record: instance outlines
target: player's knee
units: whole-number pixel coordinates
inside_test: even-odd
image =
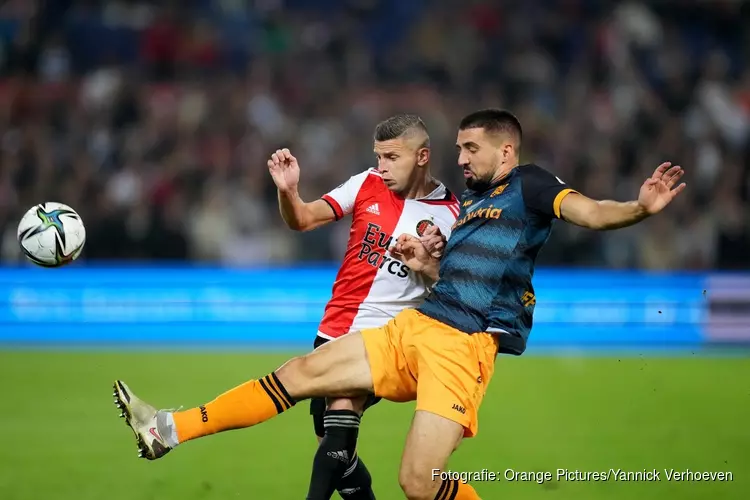
[[[275,372],[277,376],[289,394],[296,399],[311,397],[310,391],[318,378],[322,376],[323,372],[322,367],[314,359],[311,361],[312,354],[292,358],[288,361]]]
[[[406,497],[410,500],[434,500],[441,483],[439,480],[435,481],[432,477],[430,471],[425,472],[408,466],[402,466],[399,475],[399,483]]]
[[[439,486],[431,483],[427,483],[414,476],[400,478],[400,484],[406,498],[410,500],[434,500]]]
[[[305,355],[293,358],[278,369],[275,373],[291,397],[297,400],[315,397],[354,397],[373,390],[372,378],[363,341],[353,332],[341,338],[325,344]]]
[[[318,361],[314,353],[310,353],[297,358],[297,370],[301,376],[305,377],[308,379],[313,379],[324,376],[326,367]]]

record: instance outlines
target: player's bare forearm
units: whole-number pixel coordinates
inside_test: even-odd
[[[611,230],[631,226],[643,220],[649,216],[648,212],[636,201],[622,202],[607,200],[596,201],[576,193],[566,196],[561,205],[561,215],[564,220],[579,226],[597,230]]]
[[[421,256],[421,260],[419,264],[419,273],[428,281],[434,285],[437,281],[440,275],[440,258],[429,256]]]
[[[325,201],[320,199],[307,203],[302,200],[298,192],[296,189],[282,190],[278,191],[279,204],[281,215],[288,227],[296,231],[309,231],[326,224],[336,219],[335,213],[332,207]]]
[[[422,274],[433,283],[437,282],[439,278],[439,267],[440,263],[439,259],[433,258],[431,256],[430,260],[421,271]]]
[[[650,215],[645,210],[637,201],[625,202],[619,202],[608,200],[602,200],[597,202],[599,208],[593,219],[594,224],[591,229],[604,230],[612,230],[630,226],[642,221]]]
[[[580,226],[598,230],[611,230],[631,226],[645,219],[650,215],[658,214],[671,203],[686,187],[685,183],[677,184],[684,173],[681,167],[677,166],[672,167],[670,161],[661,164],[643,184],[640,189],[637,201],[626,202],[604,201],[596,201],[570,190],[564,190],[557,196],[563,196],[562,200],[555,203],[560,203],[560,212],[556,214],[565,220]]]
[[[297,190],[278,190],[279,209],[282,217],[289,228],[298,231],[306,230],[309,224],[307,211],[305,202],[301,199]]]

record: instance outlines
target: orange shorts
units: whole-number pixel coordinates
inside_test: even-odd
[[[483,332],[469,335],[411,309],[407,309],[400,313],[383,327],[363,330],[361,334],[365,344],[373,379],[375,395],[396,402],[417,401],[416,409],[431,412],[463,425],[465,437],[473,437],[478,432],[478,411],[493,373],[498,346],[496,335]]]

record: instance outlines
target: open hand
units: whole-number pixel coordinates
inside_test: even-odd
[[[652,176],[645,181],[641,188],[639,193],[638,202],[643,209],[650,215],[654,215],[662,210],[686,187],[686,183],[679,184],[676,188],[674,187],[685,172],[680,166],[674,166],[669,162],[664,162],[655,171]]]

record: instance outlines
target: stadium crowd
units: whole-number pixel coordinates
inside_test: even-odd
[[[80,212],[87,226],[86,259],[188,259],[238,265],[339,259],[348,235],[348,225],[340,224],[303,234],[288,231],[278,215],[275,192],[266,169],[266,159],[277,147],[289,147],[301,162],[303,197],[311,200],[374,163],[371,140],[374,124],[397,111],[420,113],[431,130],[434,174],[459,194],[464,186],[453,147],[459,117],[480,107],[499,106],[514,110],[525,127],[524,161],[541,164],[584,193],[597,198],[633,199],[645,177],[663,160],[684,166],[689,190],[665,214],[637,227],[609,233],[590,232],[559,224],[539,261],[548,265],[660,269],[741,268],[750,263],[750,34],[750,9],[746,2],[683,0],[678,9],[670,2],[575,0],[514,1],[468,0],[209,0],[178,2],[9,0],[0,9],[0,257],[5,261],[21,260],[16,241],[16,225],[24,210],[41,201],[62,201]]]

